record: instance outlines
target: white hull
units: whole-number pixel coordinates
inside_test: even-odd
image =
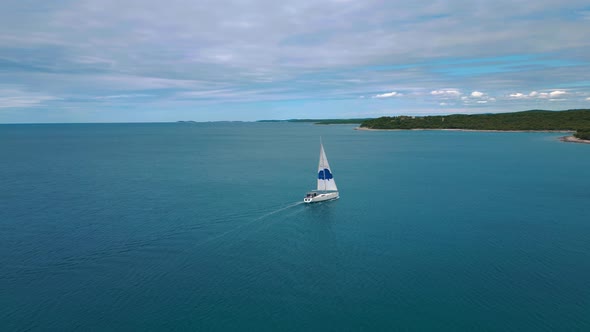
[[[304,198],[304,203],[310,203],[324,201],[335,199],[340,197],[339,196],[338,192],[328,192],[326,193],[315,193],[307,194],[309,195]]]

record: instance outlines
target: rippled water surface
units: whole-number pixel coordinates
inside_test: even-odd
[[[590,145],[558,142],[559,134],[420,131],[364,132],[347,125],[331,126],[285,123],[182,123],[170,124],[0,125],[0,329],[7,330],[353,330],[590,330]],[[301,204],[303,194],[314,186],[321,135],[341,194],[340,200],[310,205]]]

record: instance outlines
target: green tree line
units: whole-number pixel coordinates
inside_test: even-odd
[[[579,130],[573,135],[579,139],[590,140],[590,130]]]
[[[464,115],[460,114],[433,116],[406,116],[384,117],[363,121],[360,126],[365,128],[376,129],[461,129],[484,130],[564,130],[577,131],[576,137],[588,137],[590,133],[590,110],[586,109],[575,109],[577,110],[555,111],[535,110],[509,113]]]

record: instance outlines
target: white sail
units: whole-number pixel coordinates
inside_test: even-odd
[[[319,163],[318,170],[317,191],[337,191],[337,187],[331,170],[322,144],[320,144],[320,158]]]

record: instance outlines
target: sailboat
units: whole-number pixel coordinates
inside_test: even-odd
[[[335,199],[339,198],[338,190],[330,167],[324,149],[322,142],[320,140],[320,153],[318,169],[317,184],[317,189],[312,191],[308,192],[304,198],[304,203],[310,203]]]

